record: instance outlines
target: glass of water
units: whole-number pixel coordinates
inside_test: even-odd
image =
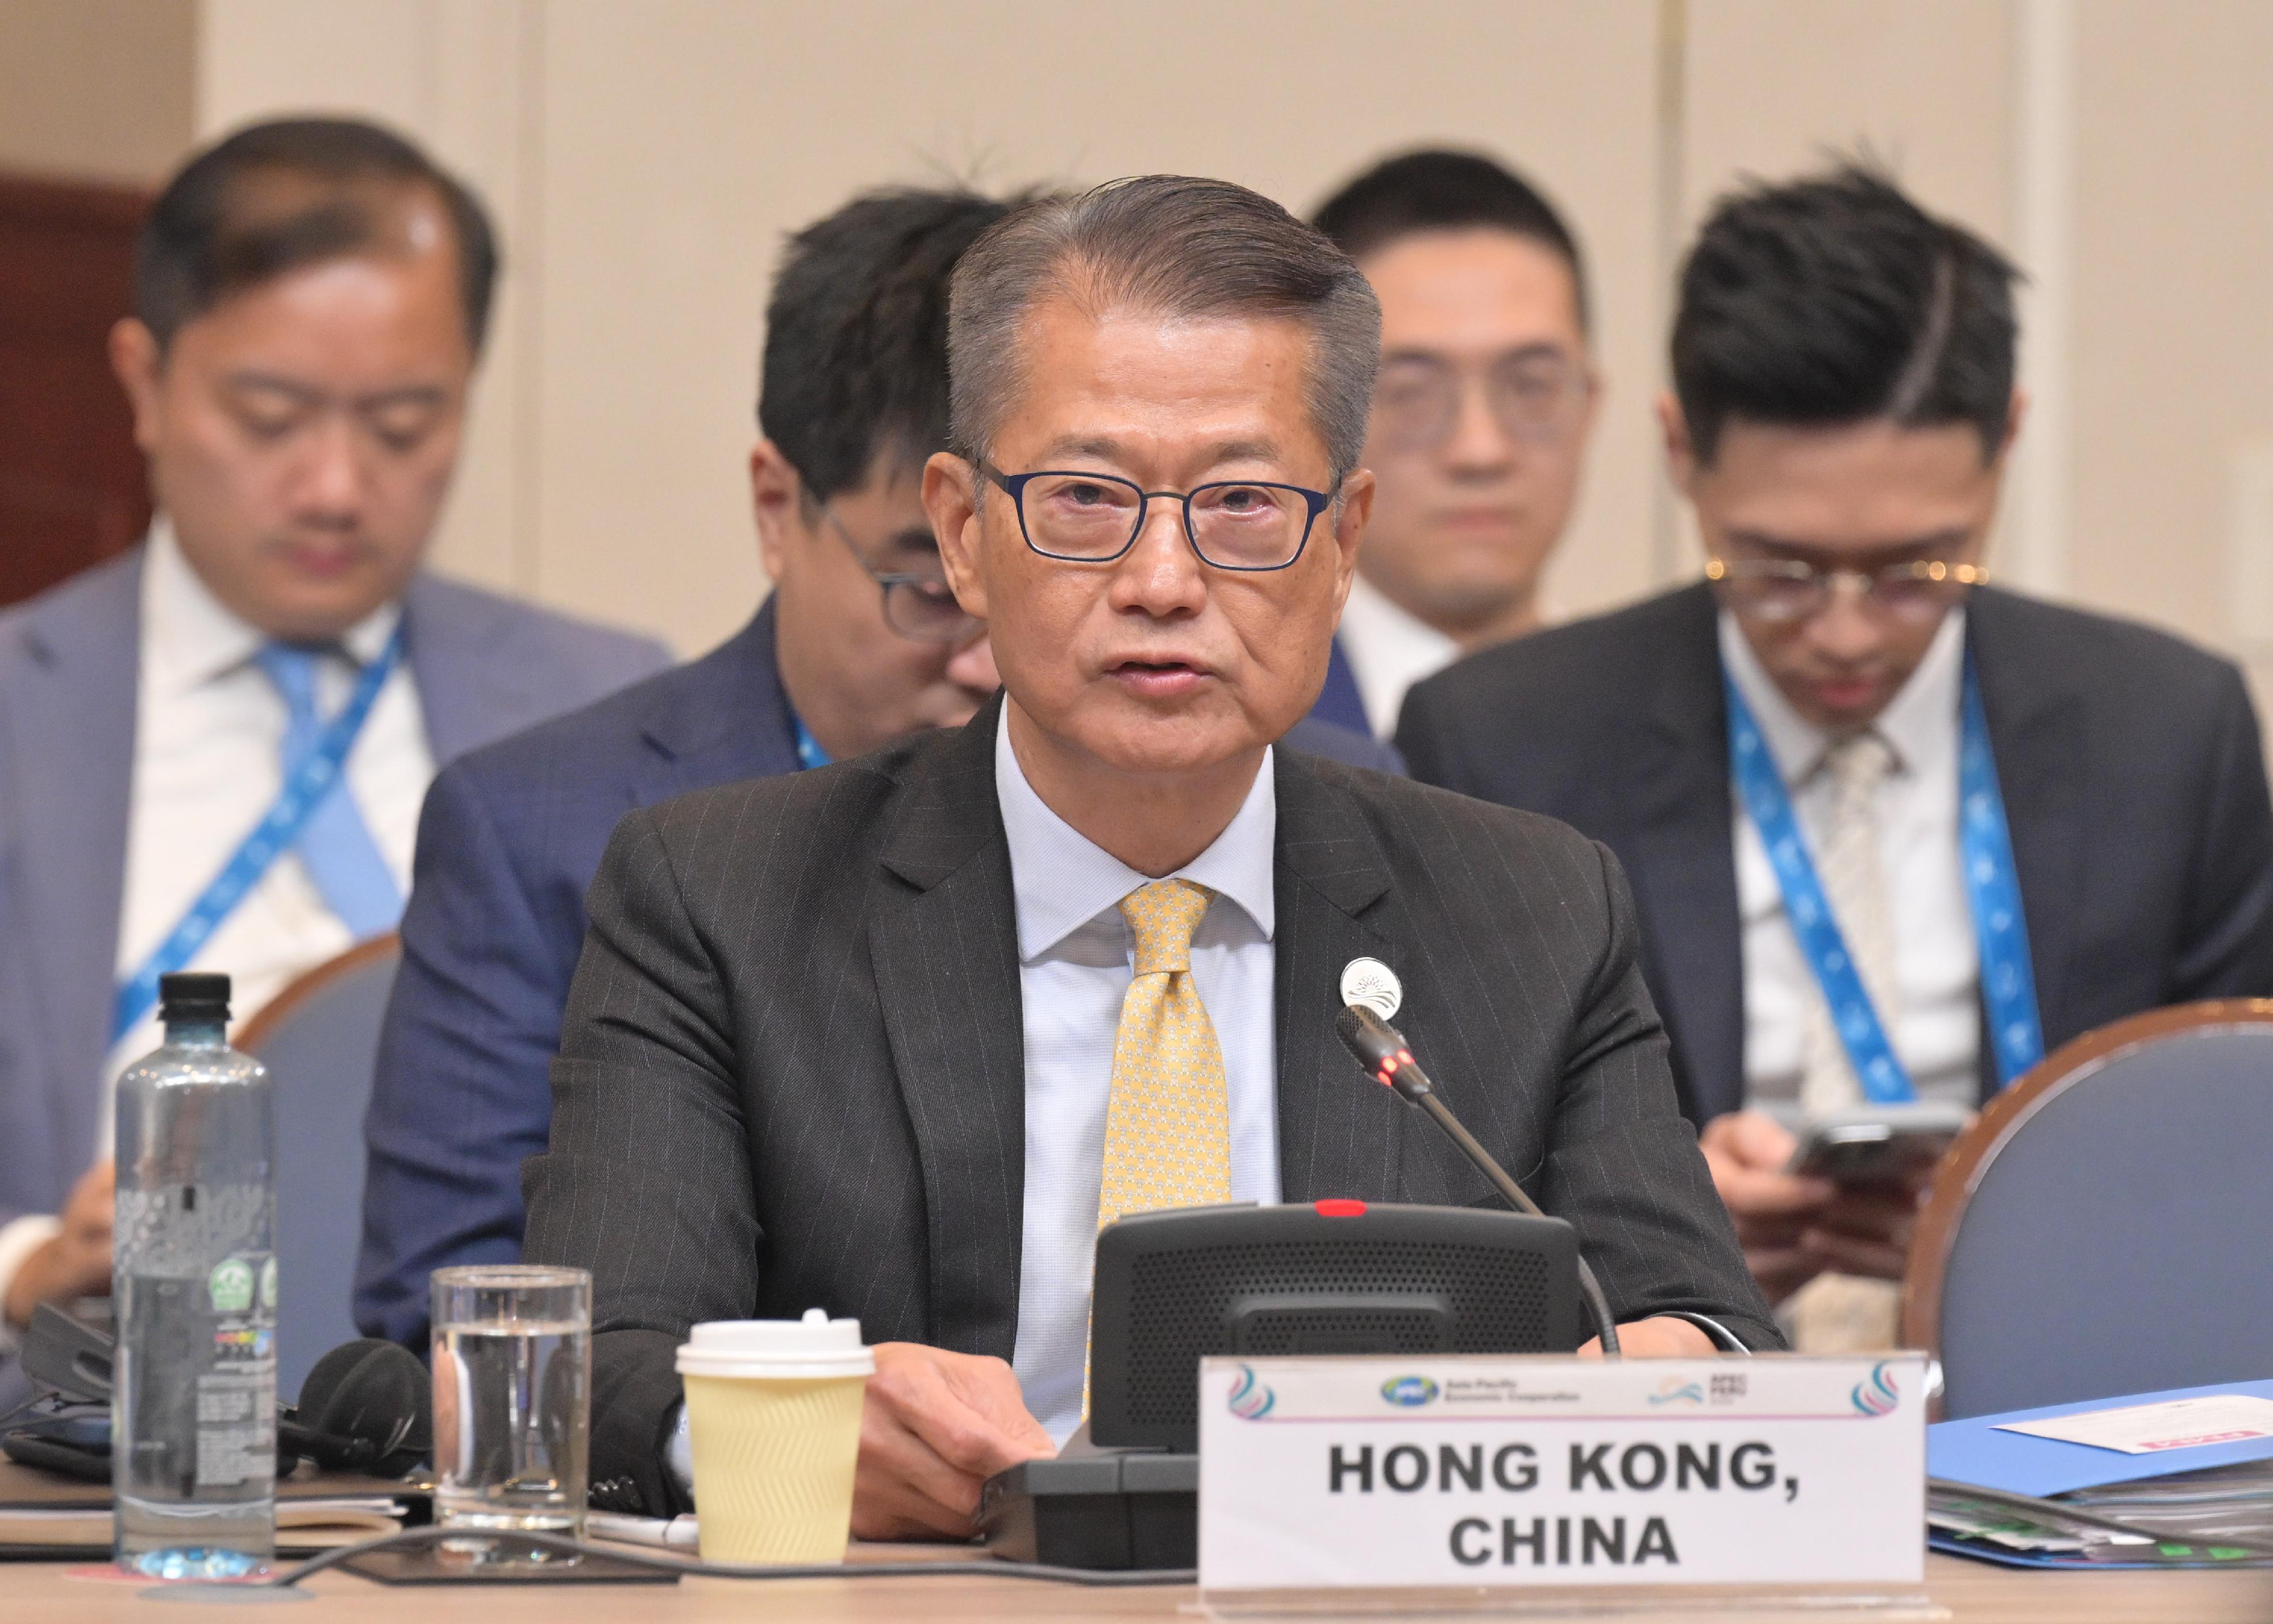
[[[589,1396],[590,1275],[580,1269],[518,1265],[454,1267],[433,1271],[431,1284],[437,1520],[446,1525],[494,1536],[533,1531],[581,1538],[586,1511]],[[514,1548],[507,1541],[469,1540],[459,1554],[544,1560],[536,1547]]]

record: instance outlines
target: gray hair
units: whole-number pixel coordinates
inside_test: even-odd
[[[1023,318],[1046,296],[1070,296],[1091,311],[1134,311],[1177,318],[1258,317],[1298,319],[1313,337],[1309,385],[1310,416],[1326,446],[1336,486],[1359,462],[1366,436],[1380,342],[1379,303],[1362,273],[1331,241],[1268,198],[1230,182],[1173,176],[1149,176],[1112,182],[1079,196],[1039,200],[994,224],[965,251],[952,276],[949,320],[950,444],[966,460],[979,460],[1019,391]]]

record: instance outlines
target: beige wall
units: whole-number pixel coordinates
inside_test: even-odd
[[[1179,167],[1231,175],[1300,207],[1382,149],[1439,138],[1488,146],[1532,170],[1571,211],[1593,260],[1609,393],[1579,518],[1549,589],[1565,613],[1617,601],[1695,567],[1662,493],[1648,406],[1661,382],[1666,278],[1699,212],[1742,174],[1786,175],[1837,148],[1874,151],[1923,197],[2014,251],[2030,271],[2026,365],[2037,398],[1997,560],[2009,578],[2172,625],[2273,668],[2273,198],[2256,158],[2272,146],[2273,11],[2226,0],[1447,0],[1396,8],[1249,0],[1161,0],[1142,8],[1075,8],[1044,0],[855,0],[826,8],[706,0],[5,0],[0,6],[0,160],[146,175],[181,141],[185,81],[201,134],[283,108],[372,110],[425,138],[489,195],[508,238],[506,297],[440,557],[461,573],[663,632],[690,652],[730,631],[761,590],[741,486],[765,281],[781,235],[866,184],[953,175],[1001,186]],[[1269,63],[1213,92],[1204,62]]]
[[[2007,237],[2012,214],[2013,7],[2000,0],[1692,0],[1686,10],[1683,192],[1692,221],[1741,175],[1781,177],[1821,162],[1831,153],[1869,151],[1890,166],[1924,205],[1960,218],[1996,240]]]
[[[2263,705],[2273,679],[2273,10],[2203,0],[2144,9],[2120,0],[2091,0],[2079,8],[2074,351],[2074,462],[2070,580],[2077,596],[2188,632],[2236,651],[2250,662]]]
[[[192,134],[197,0],[0,0],[0,166],[87,180],[138,183],[153,181],[177,159]]]

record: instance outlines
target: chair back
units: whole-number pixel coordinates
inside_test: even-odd
[[[364,1118],[371,1090],[380,1029],[400,959],[399,939],[390,934],[366,941],[296,978],[245,1024],[236,1045],[267,1066],[275,1087],[277,1235],[279,1280],[277,1392],[287,1403],[296,1398],[308,1370],[324,1352],[360,1335],[352,1318],[351,1296],[360,1239],[365,1162]]]
[[[1950,1418],[2273,1375],[2273,1000],[2225,1000],[2159,1010],[2114,1023],[2067,1044],[1999,1096],[1960,1139],[1938,1172],[1913,1244],[1904,1302],[1902,1345],[1930,1349],[1941,1359],[1946,1384],[1941,1413]]]

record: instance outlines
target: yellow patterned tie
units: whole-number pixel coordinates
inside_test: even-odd
[[[1117,1031],[1108,1101],[1099,1216],[1100,1228],[1126,1213],[1228,1202],[1232,1199],[1227,1081],[1219,1039],[1189,972],[1190,940],[1215,894],[1186,879],[1174,879],[1145,884],[1119,904],[1135,936],[1135,975],[1124,1000]]]

